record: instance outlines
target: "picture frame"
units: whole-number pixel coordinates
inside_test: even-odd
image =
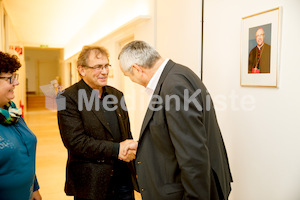
[[[241,54],[240,85],[243,86],[266,87],[278,87],[279,63],[280,42],[281,22],[281,17],[282,7],[276,8],[248,16],[242,18],[241,43]]]

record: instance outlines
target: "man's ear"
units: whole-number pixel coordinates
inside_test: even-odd
[[[134,64],[133,63],[132,68],[133,70],[137,70],[137,72],[140,72],[138,73],[143,72],[143,68],[141,66]]]
[[[78,66],[78,71],[81,76],[84,77],[86,74],[84,67],[80,66]]]

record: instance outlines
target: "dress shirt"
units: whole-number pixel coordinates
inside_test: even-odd
[[[150,98],[150,100],[152,96],[157,85],[161,75],[166,65],[169,60],[168,57],[161,65],[155,73],[149,82],[145,90],[145,91]]]
[[[258,47],[257,45],[257,47],[260,51],[261,49],[264,45],[263,43],[262,46]]]

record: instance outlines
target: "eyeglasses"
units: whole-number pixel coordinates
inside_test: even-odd
[[[19,76],[20,75],[16,73],[11,76],[9,77],[0,77],[0,79],[5,79],[9,80],[9,83],[12,84],[16,81],[18,80]]]
[[[103,71],[104,69],[107,70],[112,66],[109,64],[106,65],[97,65],[93,67],[84,65],[84,67],[94,69],[99,71]]]

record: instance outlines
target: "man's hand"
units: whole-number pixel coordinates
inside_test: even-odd
[[[32,200],[42,200],[42,198],[39,192],[39,190],[35,190],[37,191],[34,191],[32,196]]]
[[[128,139],[120,143],[119,155],[119,159],[124,161],[129,162],[133,160],[134,158],[135,160],[136,152],[136,147],[134,150],[134,146],[136,145],[131,145],[131,144],[136,142],[132,140],[128,140]]]
[[[137,150],[138,144],[138,142],[136,141],[132,141],[132,142],[128,144],[125,148],[122,153],[124,154],[122,155],[126,155],[132,151],[135,151],[135,155]]]

